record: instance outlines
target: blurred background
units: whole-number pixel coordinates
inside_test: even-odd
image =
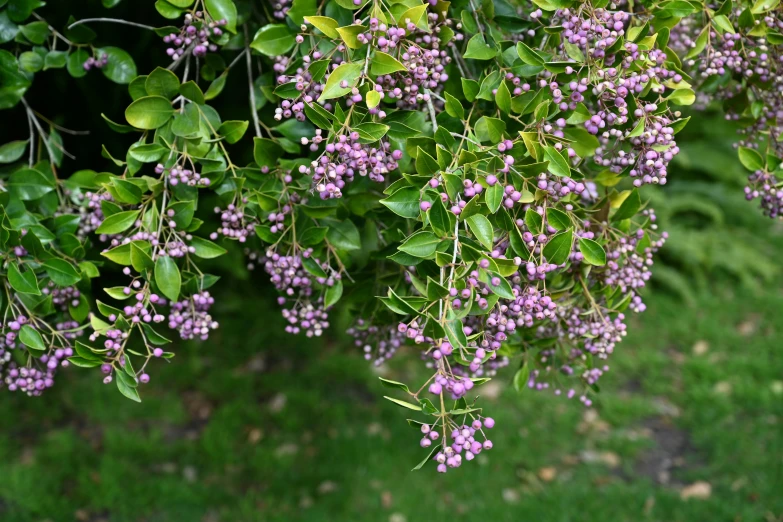
[[[488,412],[496,419],[492,449],[459,470],[441,476],[432,468],[410,472],[423,457],[418,434],[405,423],[406,412],[385,401],[377,376],[414,381],[421,367],[416,352],[409,348],[380,370],[371,368],[343,333],[354,318],[334,317],[332,329],[320,340],[286,336],[274,293],[263,272],[244,272],[241,252],[233,252],[231,275],[216,287],[214,315],[222,326],[206,343],[177,345],[172,364],[158,364],[137,405],[101,383],[102,374],[77,368],[59,372],[57,388],[37,399],[4,392],[0,401],[0,522],[162,522],[329,521],[415,522],[504,521],[783,521],[783,273],[783,225],[763,217],[743,196],[745,173],[732,146],[737,132],[715,112],[697,113],[677,139],[681,151],[667,187],[644,189],[670,238],[656,260],[645,313],[632,316],[628,338],[619,346],[593,408],[527,390],[519,395],[510,385],[512,367],[479,390]],[[107,133],[99,113],[120,122],[127,99],[123,89],[99,77],[79,81],[44,72],[29,94],[39,112],[71,127],[97,129],[109,151],[121,150],[131,137]],[[123,43],[143,72],[165,62],[154,35],[119,26],[100,26],[102,41]],[[66,147],[80,158],[63,168],[111,168],[91,139],[67,138]],[[222,98],[238,102],[223,114],[226,119],[246,117],[242,77],[231,77]],[[27,137],[22,111],[17,109],[3,113],[2,141]],[[159,24],[153,8],[124,2],[112,15]],[[59,27],[68,15],[64,9],[49,20]],[[50,93],[68,93],[67,103]]]

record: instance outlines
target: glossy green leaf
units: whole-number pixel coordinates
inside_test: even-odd
[[[179,269],[173,259],[167,255],[161,255],[155,263],[154,274],[156,284],[162,293],[173,302],[177,301],[179,296],[182,283]]]
[[[166,124],[175,112],[169,100],[160,96],[146,96],[136,100],[125,110],[125,117],[129,124],[136,128],[149,130],[156,129]]]

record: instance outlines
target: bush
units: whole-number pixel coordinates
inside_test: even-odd
[[[4,293],[0,369],[6,389],[35,396],[52,387],[60,367],[99,368],[105,382],[136,402],[158,359],[172,359],[168,328],[185,340],[206,340],[221,318],[210,315],[220,258],[238,242],[249,269],[262,267],[279,293],[278,302],[290,334],[321,336],[335,307],[349,307],[358,318],[349,331],[367,360],[379,366],[405,345],[416,345],[432,377],[414,386],[382,379],[397,395],[387,399],[418,415],[408,423],[421,431],[420,445],[441,473],[493,447],[487,436],[495,423],[476,400],[478,390],[503,365],[518,364],[513,386],[552,393],[590,405],[611,354],[626,333],[626,314],[646,309],[640,293],[650,279],[654,255],[668,237],[641,196],[645,185],[665,185],[679,148],[675,136],[688,122],[681,108],[723,101],[727,117],[742,124],[739,159],[751,172],[745,194],[773,218],[780,213],[779,173],[781,22],[777,2],[725,2],[718,10],[685,2],[617,4],[542,0],[519,7],[502,0],[478,2],[331,0],[319,6],[312,0],[282,1],[261,10],[243,0],[158,0],[155,10],[181,26],[147,26],[143,7],[124,8],[129,18],[94,16],[93,6],[79,7],[76,19],[34,0],[9,0],[0,7],[0,108],[9,110],[10,132],[29,136],[0,146],[3,187],[0,211]],[[134,138],[130,143],[96,133],[85,139],[60,124],[99,119],[114,132]],[[75,159],[65,148],[73,143],[92,151],[100,146],[109,169]],[[110,83],[127,85],[123,121],[106,115],[123,88],[113,88]],[[91,99],[87,107],[70,105],[74,84]],[[152,35],[162,40],[154,57],[142,55]],[[128,34],[136,35],[136,50],[122,50]],[[103,0],[105,8],[124,9],[119,0]],[[702,202],[698,211],[709,217],[715,210]],[[112,45],[97,46],[99,30]],[[136,63],[154,62],[139,76]],[[37,109],[42,104],[53,112],[50,119]]]

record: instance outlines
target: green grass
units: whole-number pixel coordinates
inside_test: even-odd
[[[307,342],[279,335],[278,313],[262,301],[223,304],[217,315],[224,318],[220,332],[206,343],[181,347],[174,363],[155,370],[141,406],[123,399],[113,388],[104,388],[97,373],[78,369],[62,372],[57,388],[38,400],[4,393],[0,408],[0,521],[9,522],[89,520],[132,521],[499,521],[738,521],[779,520],[783,513],[783,364],[780,352],[782,292],[774,285],[756,294],[731,289],[700,296],[692,308],[663,293],[648,299],[648,312],[634,319],[631,333],[618,350],[595,407],[588,413],[580,404],[532,392],[519,395],[507,387],[511,371],[498,376],[500,395],[481,399],[498,424],[492,433],[495,449],[443,477],[430,466],[418,472],[408,471],[423,457],[416,432],[405,423],[406,411],[378,398],[386,392],[360,356],[337,343]],[[394,379],[415,374],[418,360],[412,352],[399,357],[384,371]],[[682,501],[679,489],[698,480],[710,483],[713,491],[708,499]],[[692,347],[701,340],[709,346],[705,353],[695,354]],[[669,469],[668,481],[660,482],[660,470]],[[545,476],[554,467],[554,479]]]

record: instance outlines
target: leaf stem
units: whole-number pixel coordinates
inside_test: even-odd
[[[75,22],[66,28],[69,29],[82,24],[96,22],[103,22],[116,23],[140,28],[153,31],[157,29],[152,26],[147,25],[129,21],[121,19],[107,18],[87,18]]]
[[[244,29],[245,51],[246,58],[247,74],[250,106],[254,127],[256,137],[261,137],[261,133],[258,115],[256,105],[256,101],[252,73],[252,61],[249,48],[249,35],[246,23],[243,27]]]

